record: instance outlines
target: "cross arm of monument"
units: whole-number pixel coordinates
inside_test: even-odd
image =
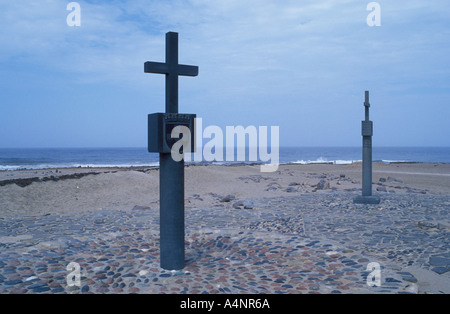
[[[364,102],[365,110],[365,121],[369,121],[370,120],[369,113],[370,104],[369,99],[369,91],[365,91],[365,104]]]
[[[369,91],[365,91],[365,101],[364,106],[369,107],[370,107],[369,96]]]
[[[171,70],[169,64],[165,63],[153,62],[148,61],[150,62],[145,62],[144,67],[144,72],[147,73],[166,74],[171,74]],[[183,65],[177,65],[175,74],[177,75],[184,76],[189,76],[194,77],[198,76],[199,72],[199,67],[197,66]]]

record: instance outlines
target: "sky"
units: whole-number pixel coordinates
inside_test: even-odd
[[[163,75],[143,73],[145,61],[165,62],[165,33],[171,31],[179,33],[179,63],[199,66],[199,77],[180,77],[179,106],[181,113],[194,113],[203,119],[203,126],[276,126],[280,127],[280,146],[361,146],[361,122],[364,118],[364,91],[370,90],[371,118],[374,122],[373,146],[450,146],[450,0],[379,0],[381,26],[369,26],[367,20],[371,11],[366,9],[370,0],[147,0],[77,1],[81,9],[80,26],[69,26],[67,22],[69,1],[60,0],[20,1],[0,0],[0,148],[59,147],[145,147],[147,143],[147,114],[164,111],[165,81]]]

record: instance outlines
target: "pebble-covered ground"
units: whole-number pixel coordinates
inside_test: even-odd
[[[120,211],[105,210],[66,215],[53,214],[35,217],[0,218],[0,293],[225,293],[415,293],[420,292],[420,283],[414,274],[404,269],[413,266],[428,270],[450,281],[450,244],[448,224],[450,220],[450,197],[416,194],[383,194],[381,205],[355,205],[352,201],[356,193],[330,192],[265,199],[245,200],[252,205],[245,208],[186,209],[186,267],[182,270],[167,271],[159,268],[159,209],[136,206],[132,209]],[[380,265],[380,283],[375,281],[373,265]]]

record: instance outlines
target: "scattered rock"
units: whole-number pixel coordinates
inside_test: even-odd
[[[407,281],[413,283],[417,283],[418,281],[416,277],[412,274],[409,272],[400,272],[398,273],[402,276],[402,280]]]
[[[437,256],[431,256],[429,260],[430,265],[435,266],[439,266],[446,267],[450,266],[450,259],[445,257]]]
[[[272,183],[268,184],[266,191],[273,191],[278,189],[281,188],[281,185],[275,182],[270,182]]]
[[[237,179],[244,181],[248,183],[248,181],[252,181],[256,183],[258,183],[262,180],[268,180],[272,179],[268,177],[264,177],[260,175],[249,175],[251,176],[244,177],[240,177]]]
[[[446,267],[445,267],[437,266],[439,267],[435,267],[431,270],[433,271],[440,275],[441,275],[448,272],[450,269]]]
[[[244,202],[242,201],[237,201],[239,202],[235,202],[233,205],[233,208],[238,209],[242,209],[240,208],[244,206]]]
[[[387,190],[385,186],[378,186],[376,189],[377,191],[382,192],[387,192]]]
[[[446,253],[438,255],[432,256],[429,259],[429,264],[435,267],[431,270],[439,274],[443,274],[449,272],[450,270],[450,253]]]
[[[213,197],[218,199],[222,199],[224,197],[215,193],[210,192],[210,193],[207,194]]]
[[[137,205],[131,210],[149,210],[152,208],[145,206],[141,206]]]
[[[410,283],[412,284],[407,285],[404,289],[405,292],[413,294],[418,294],[419,288],[418,290],[418,285],[414,283]]]
[[[440,229],[450,229],[450,222],[446,221],[441,221],[440,223],[439,221],[437,228]]]
[[[403,181],[389,176],[386,181],[389,182],[394,182],[403,183]]]
[[[144,276],[148,274],[150,272],[146,270],[142,270],[139,272],[139,276]]]
[[[423,229],[437,228],[436,227],[438,226],[434,223],[430,222],[418,222],[418,226]]]
[[[381,178],[380,177],[379,182],[383,183],[386,182],[386,178]]]
[[[243,206],[244,204],[244,209],[253,209],[254,207],[254,203],[250,201],[244,201]]]
[[[326,180],[320,180],[316,187],[317,187],[318,190],[322,190],[324,189],[326,184]]]
[[[102,218],[96,218],[94,221],[94,223],[98,225],[103,224],[104,224],[106,220]]]
[[[203,201],[203,197],[202,199],[199,194],[194,194],[192,197],[196,200]]]
[[[253,202],[251,201],[245,200],[247,201],[239,201],[234,203],[233,206],[234,209],[253,209],[255,206]]]
[[[219,201],[221,202],[225,202],[227,203],[231,201],[236,199],[236,197],[235,196],[230,194],[231,195],[228,195],[224,197]]]
[[[0,186],[5,186],[11,184],[15,184],[19,186],[20,187],[24,188],[30,185],[35,182],[42,182],[53,181],[57,182],[61,180],[74,179],[78,179],[91,175],[97,175],[101,173],[99,172],[92,172],[88,173],[77,173],[68,175],[64,175],[57,177],[54,176],[39,178],[38,177],[21,179],[16,179],[0,181]]]
[[[297,189],[291,186],[287,188],[286,187],[285,192],[290,193],[298,191],[297,190]]]
[[[318,184],[316,186],[316,190],[321,190],[330,189],[330,183],[327,181],[323,179],[321,180],[320,180]]]

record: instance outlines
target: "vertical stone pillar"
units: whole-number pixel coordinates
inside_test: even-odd
[[[370,119],[369,112],[370,105],[369,100],[369,91],[365,91],[365,119],[362,123],[362,135],[363,139],[362,158],[362,196],[359,196],[354,199],[354,203],[365,204],[380,204],[380,197],[372,195],[372,145],[373,127],[373,123]]]

